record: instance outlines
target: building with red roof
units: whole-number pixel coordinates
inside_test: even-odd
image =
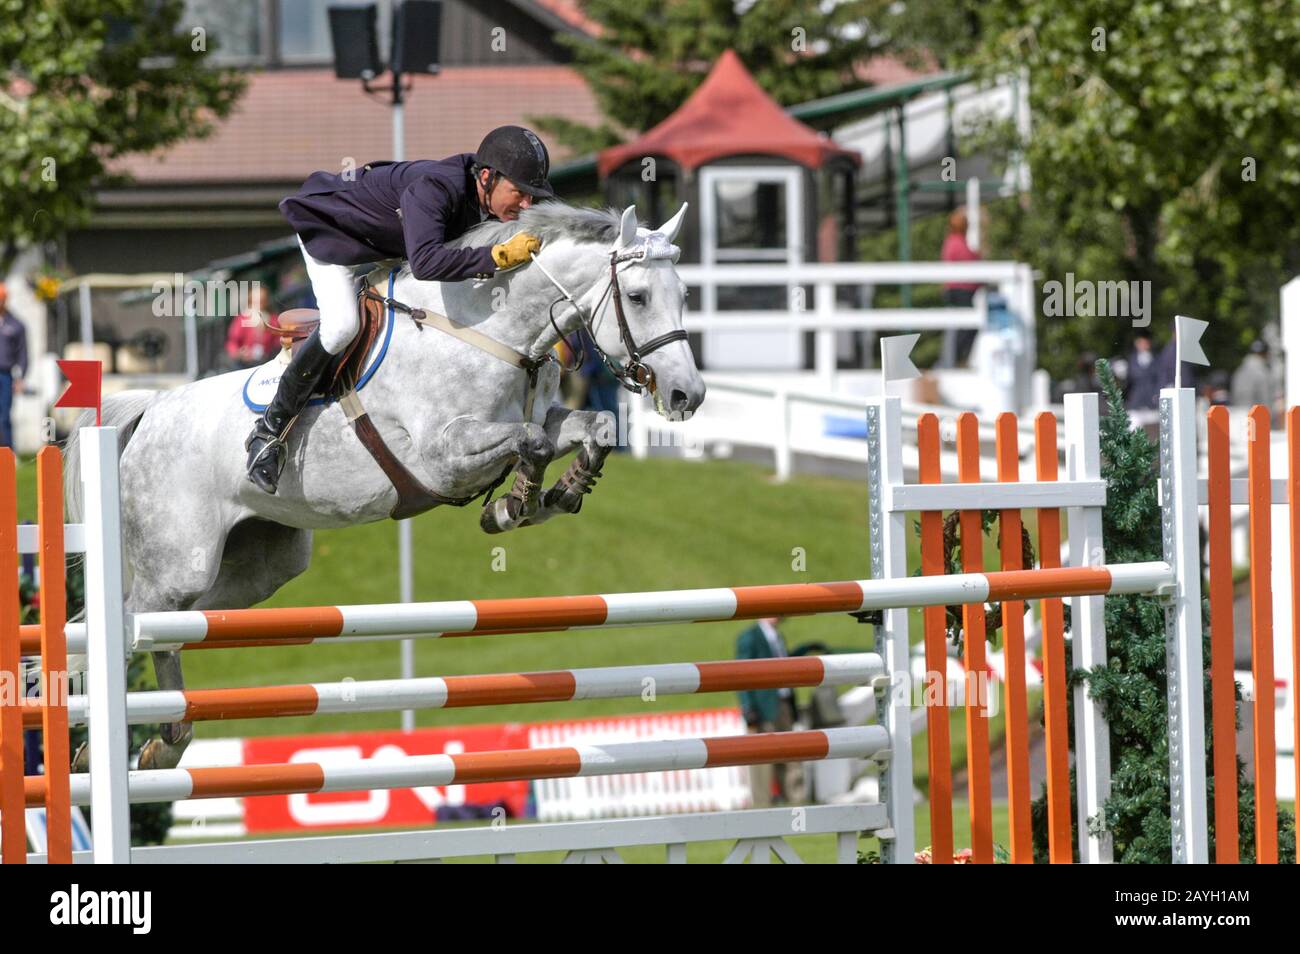
[[[706,263],[760,261],[779,262],[834,261],[852,257],[854,180],[860,157],[792,116],[761,88],[732,49],[721,55],[706,78],[676,111],[634,140],[600,151],[596,164],[611,203],[619,207],[635,202],[643,217],[656,224],[671,216],[683,201],[691,203],[680,243],[685,261]]]

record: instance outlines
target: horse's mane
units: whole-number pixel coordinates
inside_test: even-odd
[[[622,212],[613,208],[580,208],[555,200],[548,200],[520,211],[517,221],[486,220],[460,236],[445,243],[447,248],[476,248],[500,244],[522,230],[536,236],[544,242],[567,237],[578,242],[602,243],[610,245],[620,237]],[[402,277],[410,275],[410,265],[408,261],[402,265]]]
[[[450,248],[470,248],[487,246],[501,243],[522,230],[545,241],[566,238],[579,242],[612,244],[619,236],[622,212],[611,208],[579,208],[557,201],[546,201],[522,210],[515,221],[486,220],[457,238],[446,243]]]

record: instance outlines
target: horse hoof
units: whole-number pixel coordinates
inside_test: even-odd
[[[178,765],[184,750],[169,744],[158,738],[154,738],[149,740],[141,750],[138,761],[138,769],[143,770],[153,770],[174,768]]]
[[[517,520],[510,515],[508,504],[512,498],[503,498],[495,501],[481,512],[480,519],[480,526],[483,531],[490,534],[502,533],[514,528],[517,524]]]
[[[523,500],[513,496],[506,496],[496,500],[483,509],[480,518],[480,526],[483,531],[490,534],[502,533],[519,527],[524,518],[529,515],[523,513]]]
[[[88,741],[81,744],[73,756],[70,763],[70,771],[73,773],[85,773],[89,772],[90,764],[90,749]]]

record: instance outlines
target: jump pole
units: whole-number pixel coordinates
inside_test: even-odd
[[[658,695],[693,694],[798,687],[860,685],[883,673],[883,661],[874,653],[860,653],[696,663],[679,663],[538,672],[304,684],[241,688],[131,692],[127,698],[127,719],[131,725],[186,721],[209,721],[507,705],[603,698],[641,698],[650,683]],[[90,710],[85,695],[68,698],[69,722],[85,725]],[[31,700],[22,716],[27,727],[40,725],[40,700]]]
[[[129,797],[132,804],[193,799],[404,788],[701,769],[759,764],[777,761],[806,761],[846,758],[874,758],[889,749],[889,735],[882,726],[870,726],[718,737],[406,757],[399,761],[369,759],[343,765],[296,763],[129,772]],[[25,778],[25,797],[29,806],[43,804],[45,785],[43,776]],[[92,785],[81,775],[72,776],[72,804],[83,805],[90,801]]]

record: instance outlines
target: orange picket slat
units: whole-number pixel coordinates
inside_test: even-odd
[[[946,610],[941,605],[923,609],[925,656],[927,679],[935,679],[934,683],[927,682],[924,695],[927,705],[928,752],[932,862],[936,864],[952,864],[954,855],[952,811],[951,745],[947,695],[947,671]],[[943,555],[943,514],[939,511],[923,511],[920,516],[920,554],[922,575],[943,575],[945,571]],[[941,483],[939,426],[937,417],[929,412],[918,419],[919,483]]]

